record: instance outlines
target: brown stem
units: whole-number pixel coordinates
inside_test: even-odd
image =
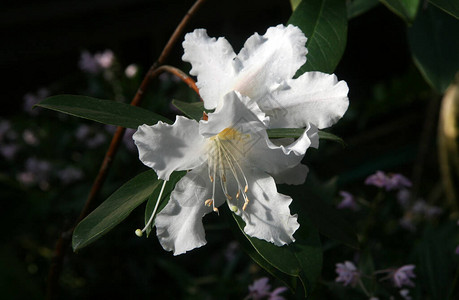
[[[119,146],[125,131],[124,127],[118,127],[112,139],[101,166],[83,208],[74,225],[69,229],[62,232],[59,237],[56,243],[53,257],[48,275],[47,282],[46,299],[57,299],[57,294],[58,282],[66,252],[70,244],[72,234],[76,226],[83,218],[89,214],[94,200],[97,196],[107,176],[108,171]],[[150,68],[145,76],[130,105],[136,106],[140,104],[145,92],[153,79],[163,72],[167,71],[177,76],[199,94],[197,87],[192,79],[178,69],[168,66],[161,66],[170,54],[171,51],[181,36],[186,26],[190,19],[198,10],[206,0],[197,0],[184,17],[177,27],[161,53],[158,59]]]
[[[199,90],[197,86],[195,81],[181,70],[172,66],[167,65],[163,65],[159,67],[158,67],[152,75],[156,77],[157,76],[161,73],[166,72],[170,73],[174,75],[187,84],[189,88],[190,88],[198,95],[200,95]]]

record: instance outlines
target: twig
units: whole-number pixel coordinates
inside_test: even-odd
[[[108,171],[119,146],[125,131],[124,127],[118,127],[112,139],[101,166],[83,208],[74,225],[69,229],[62,232],[56,243],[53,257],[47,279],[47,284],[46,299],[51,300],[57,297],[58,280],[62,269],[63,261],[70,243],[72,234],[76,226],[83,218],[89,214],[94,200],[97,196],[107,176]],[[191,87],[194,91],[198,92],[197,88],[193,80],[178,69],[168,66],[161,66],[165,61],[173,48],[182,34],[191,17],[197,12],[205,0],[197,0],[184,17],[177,27],[161,53],[158,59],[150,68],[145,76],[130,105],[136,106],[140,104],[145,92],[153,79],[163,72],[167,71],[177,76]]]

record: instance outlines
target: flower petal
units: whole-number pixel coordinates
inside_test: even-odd
[[[258,105],[247,97],[242,96],[237,92],[232,91],[224,96],[224,100],[217,108],[214,113],[208,113],[208,121],[201,120],[199,130],[201,135],[208,137],[216,135],[227,128],[231,128],[245,134],[258,132],[262,130],[266,130],[269,120],[263,112],[259,109]]]
[[[271,120],[270,127],[275,128],[285,127],[290,128],[305,127],[307,123],[311,123],[315,125],[320,129],[328,127],[337,122],[344,114],[348,108],[349,102],[347,95],[349,90],[345,81],[338,81],[336,76],[319,72],[306,72],[298,78],[286,81],[286,87],[280,88],[267,95],[258,101],[260,108],[269,115]]]
[[[190,74],[198,77],[197,85],[200,91],[200,95],[204,101],[205,108],[212,109],[216,107],[218,102],[224,94],[231,90],[231,86],[235,75],[235,71],[233,67],[233,59],[236,55],[231,46],[225,38],[210,38],[205,29],[197,29],[191,33],[186,34],[185,39],[183,43],[184,53],[182,60],[191,63],[192,67]]]
[[[206,244],[205,234],[202,219],[204,215],[212,212],[212,207],[205,206],[204,202],[211,197],[212,188],[212,184],[207,176],[207,164],[203,164],[198,168],[187,173],[177,184],[171,195],[169,202],[160,213],[156,216],[155,223],[158,238],[163,248],[168,251],[173,251],[175,256],[202,246]],[[221,205],[224,200],[223,196],[219,195],[216,199],[216,206]]]
[[[244,45],[243,49],[238,54],[236,60],[240,64],[239,68],[240,70],[235,83],[232,89],[257,101],[262,96],[284,81],[293,77],[296,72],[306,61],[307,50],[305,46],[307,39],[298,27],[291,25],[286,26],[279,25],[278,26],[269,28],[265,34],[261,36],[256,33],[249,38]]]
[[[270,141],[265,130],[258,133],[258,139],[249,150],[246,155],[247,161],[252,165],[274,176],[278,182],[281,181],[292,184],[296,184],[295,181],[289,180],[289,173],[291,168],[302,168],[296,166],[300,164],[303,157],[309,147],[318,147],[318,139],[317,128],[312,125],[311,124],[298,139],[289,145],[277,145]],[[300,171],[298,169],[292,171],[305,172],[305,170]],[[284,179],[281,179],[282,173],[285,177]],[[298,181],[302,180],[301,176]],[[255,135],[251,138],[255,139]]]
[[[245,211],[243,211],[240,204],[237,213],[246,223],[244,230],[248,235],[271,242],[278,246],[281,246],[295,241],[293,234],[299,227],[297,220],[297,215],[291,216],[289,206],[292,200],[289,196],[278,193],[274,179],[263,171],[253,168],[244,170],[248,180],[249,186],[247,194],[250,201],[247,206]]]
[[[198,124],[195,120],[191,120],[181,116],[177,116],[174,124],[170,125],[160,121],[156,124],[152,126],[144,125],[139,126],[138,130],[134,133],[133,138],[139,151],[139,157],[142,162],[156,171],[159,179],[168,180],[172,172],[178,170],[185,170],[192,169],[202,164],[203,160],[205,140],[199,133]]]

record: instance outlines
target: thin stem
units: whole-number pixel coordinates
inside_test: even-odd
[[[153,220],[157,210],[161,201],[162,195],[166,185],[167,181],[165,180],[164,179],[163,184],[158,197],[153,211],[147,223],[143,229],[142,230],[138,229],[135,232],[140,238],[144,232],[149,228]]]
[[[84,206],[74,225],[69,229],[62,232],[57,240],[47,280],[47,284],[46,299],[57,299],[57,294],[58,282],[66,252],[70,244],[72,234],[76,226],[82,219],[88,215],[91,210],[94,200],[97,196],[107,176],[108,171],[115,155],[116,154],[125,131],[124,127],[118,127],[112,139],[109,147],[107,151]],[[167,71],[176,75],[196,91],[195,84],[191,84],[192,79],[176,69],[172,67],[161,66],[166,60],[170,54],[173,48],[181,36],[186,26],[191,18],[199,9],[206,0],[197,0],[187,13],[179,24],[167,43],[156,62],[149,69],[130,104],[137,107],[143,98],[145,92],[153,79],[157,77],[162,72]],[[157,70],[161,68],[161,71]]]

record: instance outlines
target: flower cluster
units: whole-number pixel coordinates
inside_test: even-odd
[[[345,286],[352,285],[350,286],[355,286],[359,280],[360,278],[360,273],[352,262],[348,261],[343,262],[345,263],[337,263],[336,266],[336,270],[335,270],[338,275],[338,277],[334,280],[337,282],[341,282]]]
[[[377,171],[375,174],[371,175],[365,180],[365,184],[370,185],[376,186],[380,188],[384,188],[388,191],[396,190],[400,190],[407,187],[411,187],[412,185],[411,181],[404,176],[400,174],[387,174],[381,171]]]
[[[109,68],[113,65],[115,58],[114,53],[110,50],[106,50],[103,52],[99,52],[93,55],[92,55],[87,51],[83,51],[80,58],[79,65],[80,69],[88,73],[92,74],[96,74],[104,70]]]
[[[281,246],[295,241],[293,235],[299,226],[296,215],[291,215],[289,207],[292,200],[289,196],[277,193],[276,183],[299,184],[304,182],[309,168],[300,163],[308,147],[318,147],[318,129],[331,126],[341,118],[348,106],[348,87],[344,81],[337,81],[336,76],[317,72],[308,72],[293,80],[293,76],[306,60],[306,38],[299,28],[291,25],[287,26],[280,25],[268,29],[263,36],[255,34],[248,39],[238,55],[225,38],[209,38],[204,28],[185,35],[183,60],[192,63],[191,74],[197,76],[197,84],[206,109],[215,110],[198,122],[178,115],[173,125],[160,122],[153,126],[141,125],[133,136],[141,162],[155,170],[159,178],[166,182],[174,171],[191,170],[177,183],[168,203],[156,217],[155,223],[159,240],[164,249],[172,251],[177,255],[201,246],[206,243],[202,217],[213,211],[218,213],[220,206],[226,203],[230,210],[241,217],[245,221],[244,233]],[[271,142],[267,133],[268,128],[305,128],[304,133],[295,141]],[[135,231],[139,236],[146,229]]]
[[[267,277],[264,277],[257,280],[255,280],[253,284],[249,286],[249,295],[245,299],[259,300],[263,299],[272,300],[284,300],[285,298],[279,295],[288,289],[285,287],[279,287],[271,291],[271,286]]]
[[[405,265],[397,269],[392,268],[383,270],[375,271],[371,276],[375,276],[378,274],[388,274],[387,276],[380,279],[380,281],[389,280],[391,281],[394,287],[401,289],[398,293],[405,299],[411,299],[409,295],[409,289],[402,289],[404,287],[414,287],[415,285],[412,279],[417,277],[414,273],[415,265],[409,264],[411,265]],[[363,274],[355,265],[355,264],[349,261],[345,261],[344,263],[337,263],[335,271],[338,275],[335,280],[337,282],[341,282],[345,286],[355,287],[358,283],[367,296],[377,299],[367,291],[361,279],[363,277],[370,277],[370,274]]]

